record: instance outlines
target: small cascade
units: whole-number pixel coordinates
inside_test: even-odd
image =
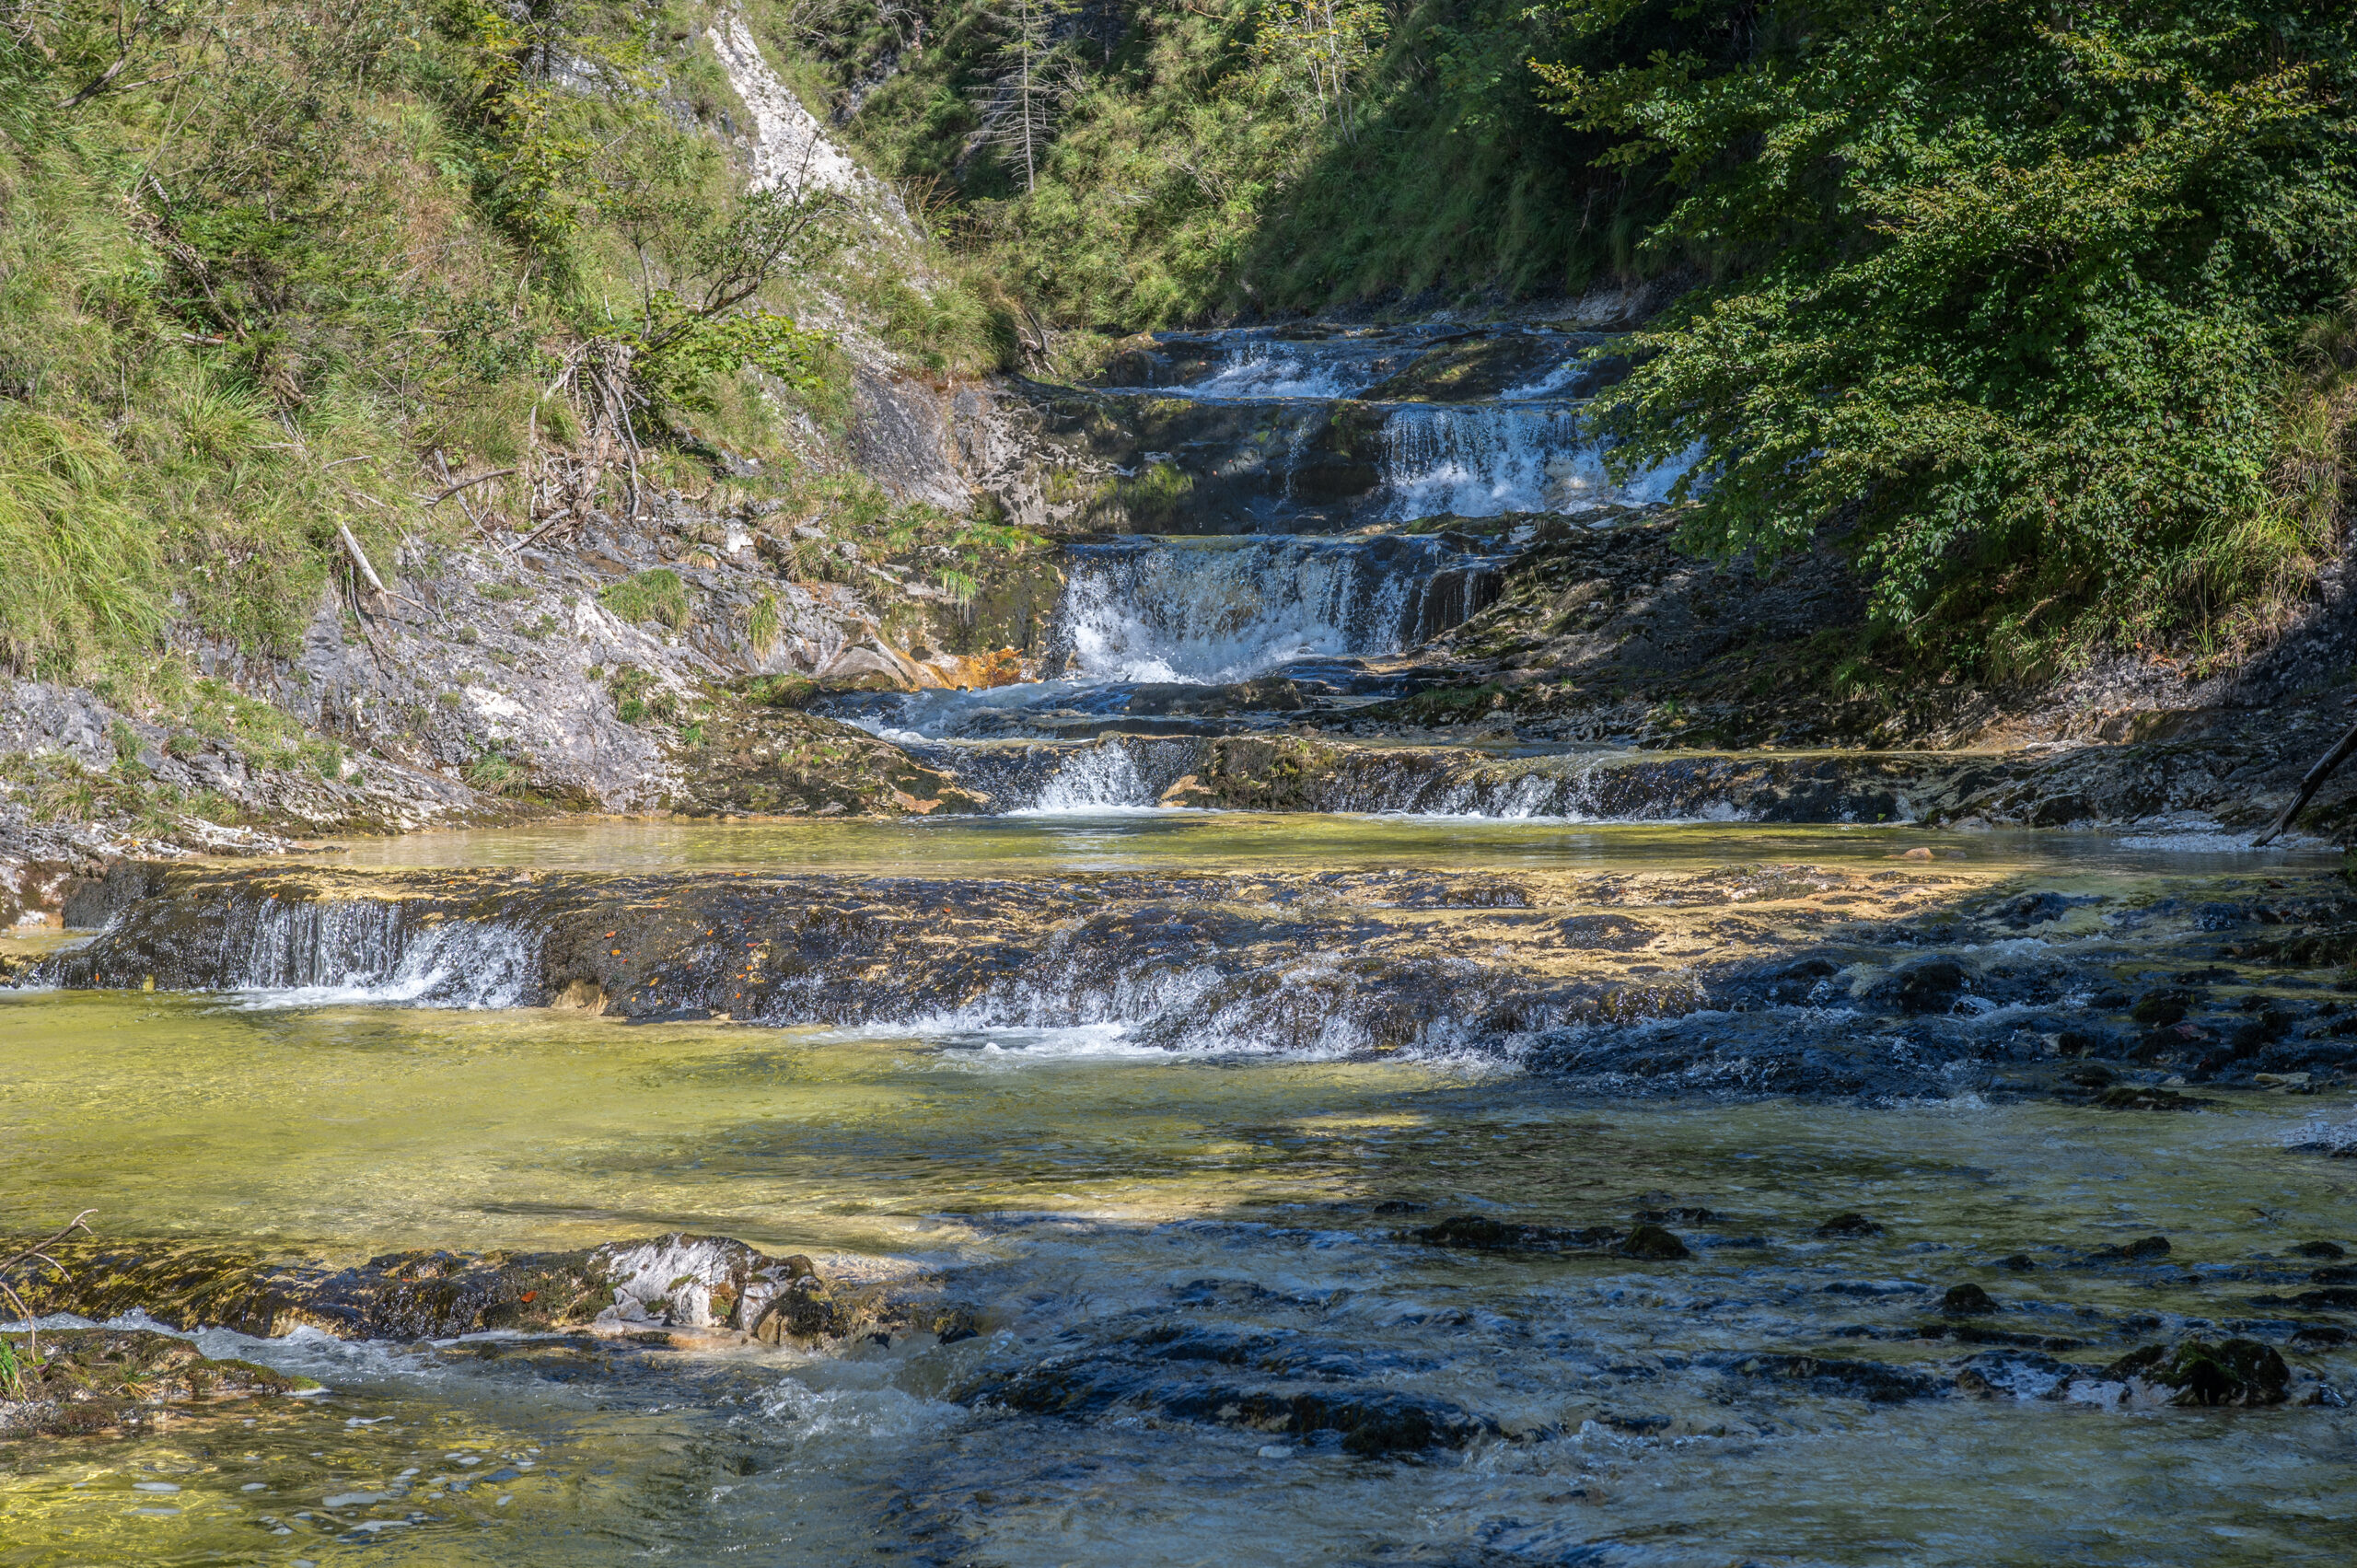
[[[1095,386],[1067,394],[1042,392],[1053,424],[1116,469],[1125,483],[1099,500],[1092,516],[1117,528],[1202,534],[1328,532],[1446,515],[1569,514],[1601,505],[1657,505],[1694,463],[1689,456],[1618,482],[1604,471],[1605,443],[1584,424],[1587,399],[1620,369],[1601,335],[1514,326],[1478,329],[1426,326],[1321,331],[1254,330],[1167,334],[1119,356]]]
[[[1414,645],[1470,616],[1495,589],[1502,563],[1434,539],[1387,536],[1364,540],[1280,536],[1272,538],[1137,538],[1074,549],[1070,581],[1056,612],[1053,648],[1067,656],[1069,672],[1085,680],[1214,684],[1241,682],[1303,657],[1386,655]]]
[[[1076,745],[1033,742],[967,744],[917,739],[905,743],[911,753],[928,764],[954,772],[965,785],[988,796],[994,815],[1057,815],[1128,810],[1155,807],[1167,790],[1198,767],[1204,744],[1197,738],[1115,734]]]
[[[981,691],[862,694],[838,699],[824,709],[958,772],[996,799],[1044,800],[1038,761],[923,749],[923,743],[1041,738],[1086,738],[1120,726],[1172,736],[1271,726],[1309,704],[1374,700],[1394,692],[1361,662],[1407,650],[1473,616],[1496,596],[1512,542],[1455,535],[1379,535],[1352,538],[1133,536],[1070,546],[1068,580],[1054,616],[1046,665],[1059,679]]]
[[[1161,793],[1177,775],[1161,779],[1162,770],[1153,768],[1154,758],[1117,740],[1101,740],[1068,752],[1027,805],[1014,808],[1044,815],[1154,807]],[[1169,750],[1167,741],[1159,749]]]
[[[1620,483],[1605,470],[1602,447],[1583,434],[1577,406],[1533,400],[1481,403],[1403,405],[1387,412],[1382,429],[1380,515],[1399,521],[1445,515],[1474,517],[1513,513],[1563,513],[1604,504],[1651,505],[1664,501],[1691,460],[1656,467]]]
[[[499,1008],[532,1005],[540,999],[538,942],[498,923],[444,918],[415,904],[371,899],[323,900],[240,896],[214,908],[211,933],[172,946],[169,958],[203,975],[203,988],[241,991],[265,1005],[379,1002],[469,1008]],[[64,984],[90,983],[95,976],[76,978],[86,961],[70,951],[54,959],[55,978]],[[168,970],[153,978],[168,988],[180,980]]]

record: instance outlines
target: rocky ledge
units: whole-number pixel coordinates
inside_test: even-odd
[[[1886,869],[1773,865],[1652,872],[1117,874],[946,878],[741,873],[362,872],[306,867],[124,866],[84,895],[75,914],[105,933],[37,964],[30,979],[64,987],[194,990],[339,986],[435,1005],[562,1005],[634,1021],[722,1018],[773,1025],[988,1028],[1119,1024],[1139,1040],[1178,1050],[1475,1053],[1558,1073],[1615,1094],[1716,1089],[1876,1097],[1973,1092],[2049,1095],[2116,1110],[2200,1109],[2199,1084],[2315,1091],[2357,1073],[2357,1013],[2345,1012],[2336,970],[2357,955],[2357,902],[2333,876],[2218,877],[2062,893],[1982,866],[1900,859]]]

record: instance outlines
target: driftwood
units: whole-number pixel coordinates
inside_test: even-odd
[[[2316,763],[2303,779],[2296,796],[2269,828],[2253,842],[2253,848],[2264,846],[2289,830],[2297,816],[2329,776],[2357,749],[2357,726],[2352,726],[2328,753]]]

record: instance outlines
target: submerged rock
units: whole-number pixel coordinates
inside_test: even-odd
[[[1807,1385],[1818,1391],[1886,1403],[1939,1395],[1950,1387],[1949,1380],[1936,1375],[1882,1363],[1798,1354],[1757,1354],[1736,1361],[1729,1370],[1739,1376]]]
[[[17,1333],[0,1334],[0,1436],[78,1434],[158,1426],[174,1417],[200,1412],[221,1404],[316,1389],[316,1382],[238,1360],[208,1358],[187,1340],[152,1330],[101,1329],[44,1330],[37,1336]]]
[[[1410,1238],[1430,1246],[1489,1251],[1555,1250],[1605,1247],[1635,1237],[1614,1227],[1601,1226],[1573,1229],[1504,1221],[1486,1216],[1460,1214],[1408,1232]],[[1638,1234],[1659,1229],[1655,1226],[1640,1226]]]
[[[1991,1313],[1998,1309],[1997,1302],[1978,1283],[1965,1283],[1949,1288],[1943,1296],[1942,1311],[1948,1315],[1968,1316]]]
[[[2108,1245],[2096,1249],[2087,1254],[2089,1261],[2149,1261],[2169,1256],[2174,1249],[2166,1237],[2151,1236],[2122,1244]]]
[[[1097,1350],[1053,1357],[1006,1376],[985,1378],[953,1396],[963,1404],[1088,1421],[1131,1412],[1309,1440],[1337,1440],[1343,1452],[1369,1457],[1436,1447],[1457,1448],[1501,1431],[1496,1422],[1445,1400],[1346,1381],[1354,1369],[1349,1357],[1328,1356],[1312,1345],[1287,1353],[1271,1345],[1151,1333]],[[1250,1367],[1266,1381],[1239,1384],[1210,1368]]]

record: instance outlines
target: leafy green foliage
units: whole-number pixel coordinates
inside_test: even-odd
[[[1035,179],[981,133],[976,91],[990,79],[997,34],[979,0],[926,6],[926,47],[862,100],[848,127],[878,164],[914,189],[931,221],[1048,319],[1118,332],[1230,312],[1325,306],[1385,291],[1575,288],[1629,258],[1629,175],[1588,167],[1610,138],[1573,129],[1544,108],[1526,60],[1543,30],[1525,17],[1526,0],[1428,0],[1390,7],[1322,0],[1268,6],[1252,0],[1086,9],[1063,45],[1076,71]],[[868,0],[852,0],[839,34],[818,41],[846,85],[906,41],[872,23]]]
[[[1873,578],[1876,618],[1947,659],[2021,669],[2064,647],[2164,632],[2186,623],[2189,574],[2272,507],[2291,325],[2349,288],[2357,259],[2357,152],[2351,142],[2351,13],[2325,0],[2101,0],[2061,17],[2033,7],[1830,0],[1793,7],[1661,0],[1575,0],[1564,8],[1581,47],[1546,72],[1569,116],[1620,137],[1610,160],[1659,166],[1679,199],[1645,241],[1657,253],[1709,255],[1725,273],[1632,343],[1640,366],[1597,403],[1621,470],[1697,453],[1688,539],[1712,553],[1791,552],[1839,518]],[[1632,29],[1674,40],[1640,61],[1624,47]]]

